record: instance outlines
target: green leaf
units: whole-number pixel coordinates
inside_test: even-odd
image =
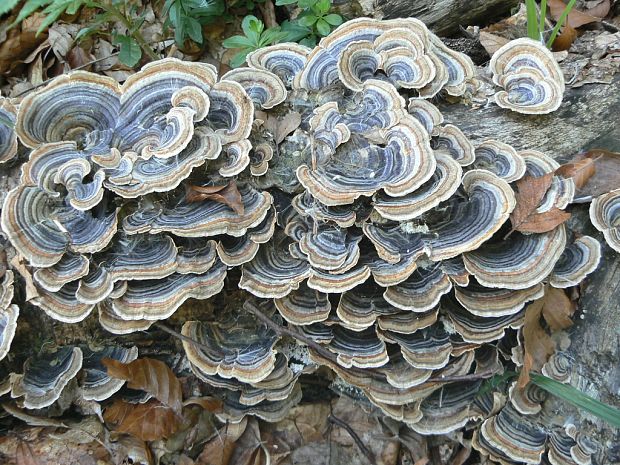
[[[187,17],[186,26],[187,33],[192,40],[197,43],[202,44],[203,40],[202,29],[202,25],[195,18],[191,17]]]
[[[246,50],[238,53],[231,59],[230,64],[231,67],[236,68],[242,66],[245,62],[247,56],[252,50]]]
[[[255,45],[251,40],[244,36],[237,35],[226,39],[222,42],[222,46],[226,48],[245,48],[254,47]]]
[[[281,26],[281,30],[286,33],[286,36],[282,39],[283,41],[298,42],[312,33],[311,29],[307,27],[299,25],[296,21],[284,21]]]
[[[138,63],[142,55],[142,51],[139,45],[134,38],[124,35],[115,35],[113,39],[115,44],[119,45],[120,48],[119,59],[125,66],[134,67]]]
[[[264,28],[264,24],[259,19],[252,15],[248,15],[243,18],[242,24],[242,29],[246,35],[246,36],[251,37],[251,33],[253,32],[259,35],[263,32]]]
[[[314,6],[315,9],[319,12],[321,16],[326,14],[331,8],[331,1],[329,0],[318,0],[318,1]]]
[[[298,23],[302,26],[311,27],[317,22],[319,18],[315,15],[309,14],[298,19]]]
[[[314,34],[310,36],[305,38],[300,41],[300,45],[303,45],[310,48],[314,48],[316,46],[317,42],[317,38]]]
[[[540,10],[539,27],[539,31],[541,34],[544,33],[545,28],[546,12],[547,4],[547,0],[541,0]]]
[[[288,5],[293,4],[297,2],[297,0],[276,0],[275,5],[278,6]]]
[[[20,0],[4,0],[0,6],[0,16],[9,12],[16,6],[19,1]]]
[[[581,409],[601,419],[616,428],[620,428],[620,410],[612,406],[601,402],[568,385],[563,384],[559,382],[542,375],[531,373],[530,378],[535,385]]]
[[[317,0],[299,0],[298,2],[298,6],[301,8],[309,8],[313,6],[317,3]]]
[[[74,40],[78,41],[88,36],[93,33],[97,32],[101,25],[102,24],[97,24],[95,25],[80,29],[80,30],[76,35]]]
[[[331,25],[336,26],[342,24],[343,20],[342,16],[341,16],[337,14],[330,14],[323,17],[324,20]]]
[[[54,0],[28,0],[24,5],[20,11],[15,21],[10,26],[13,27],[22,21],[33,13],[37,10],[42,7],[50,4]]]
[[[45,18],[38,29],[36,33],[37,36],[57,20],[61,15],[64,11],[64,7],[61,8],[52,11],[49,15],[48,14]]]
[[[327,36],[331,31],[331,28],[329,24],[323,19],[319,19],[316,24],[316,27],[319,34],[323,36]]]
[[[280,30],[280,27],[274,27],[266,30],[261,36],[259,43],[260,47],[273,44],[283,39],[287,36],[287,33]]]
[[[559,32],[560,28],[565,22],[568,15],[574,6],[577,0],[570,0],[554,27],[552,31],[551,35],[546,44],[549,49],[555,40]]]
[[[525,0],[526,8],[527,24],[527,28],[528,38],[538,41],[540,40],[540,32],[538,26],[537,8],[535,0]]]

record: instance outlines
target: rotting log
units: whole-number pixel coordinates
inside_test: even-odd
[[[364,13],[379,19],[385,19],[409,17],[415,17],[423,21],[435,32],[440,35],[450,35],[458,32],[460,26],[465,27],[471,25],[484,25],[497,18],[507,16],[512,8],[519,4],[519,0],[389,0],[358,0]]]
[[[541,150],[559,161],[564,162],[580,151],[597,148],[620,152],[620,127],[617,122],[620,111],[620,74],[609,84],[596,84],[567,89],[561,109],[551,114],[536,116],[522,115],[503,109],[492,103],[477,109],[464,104],[447,104],[437,102],[447,122],[456,123],[475,144],[489,138],[505,141],[519,150],[530,149]],[[584,282],[574,325],[569,331],[570,346],[566,351],[574,360],[572,386],[605,403],[619,407],[620,401],[620,256],[605,243],[602,235],[590,225],[587,209],[588,205],[575,205],[569,209],[574,215],[569,226],[576,232],[594,236],[604,245],[600,267]],[[593,462],[600,465],[620,463],[620,432],[598,419],[575,409],[562,400],[551,398],[546,402],[544,412],[549,425],[562,425],[566,420],[582,426],[582,432],[600,445]]]

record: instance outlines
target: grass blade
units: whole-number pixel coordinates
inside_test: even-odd
[[[535,0],[526,0],[527,27],[528,37],[534,40],[540,41],[540,32],[538,26],[538,20],[536,4]]]
[[[552,31],[551,35],[546,44],[549,49],[552,45],[559,32],[560,29],[566,20],[570,12],[574,6],[577,0],[570,0],[557,22]]]
[[[540,10],[539,23],[539,31],[541,35],[541,38],[544,34],[545,26],[546,14],[547,0],[541,0]]]
[[[563,384],[554,380],[538,374],[531,373],[531,380],[535,385],[573,405],[578,408],[584,410],[608,423],[616,428],[620,428],[620,410],[614,407],[601,402],[568,385]]]

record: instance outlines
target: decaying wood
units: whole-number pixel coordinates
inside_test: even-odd
[[[478,25],[483,25],[498,17],[506,16],[519,2],[518,0],[386,0],[358,0],[363,10],[372,13],[374,17],[386,19],[408,17],[416,17],[424,22],[435,32],[441,35],[449,35],[459,31],[459,26]]]

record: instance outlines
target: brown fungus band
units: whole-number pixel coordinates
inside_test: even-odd
[[[190,299],[229,297],[208,321],[185,321],[181,330],[186,339],[183,346],[193,374],[225,397],[221,421],[240,422],[246,414],[276,422],[302,398],[298,380],[305,363],[326,366],[386,415],[410,425],[419,435],[445,434],[476,423],[473,448],[501,463],[539,463],[547,445],[549,460],[562,461],[581,446],[570,433],[547,434],[535,425],[541,397],[535,389],[509,391],[510,402],[497,392],[478,396],[480,381],[445,383],[451,377],[503,371],[502,361],[522,349],[517,340],[528,303],[543,296],[545,284],[560,288],[577,285],[596,268],[602,254],[599,242],[588,235],[570,239],[563,224],[546,233],[509,233],[509,218],[517,203],[515,183],[525,176],[542,176],[556,171],[558,162],[529,146],[520,151],[499,140],[485,140],[475,145],[453,120],[450,125],[430,99],[469,97],[481,84],[471,58],[448,47],[416,18],[383,21],[361,18],[343,24],[312,49],[295,44],[277,44],[249,53],[246,66],[218,77],[214,66],[166,59],[151,63],[119,85],[114,79],[80,71],[63,76],[26,96],[18,106],[0,99],[0,113],[16,127],[0,125],[0,163],[15,156],[18,139],[28,152],[18,184],[6,197],[2,210],[2,229],[31,272],[38,295],[30,301],[55,320],[68,323],[81,321],[96,309],[102,328],[117,335],[148,330],[153,323],[171,316]],[[27,409],[51,405],[77,375],[84,399],[103,401],[123,385],[107,376],[100,361],[104,356],[126,362],[137,358],[136,348],[111,346],[98,350],[69,346],[31,358],[12,390]],[[561,105],[565,82],[557,63],[545,48],[530,39],[518,39],[497,50],[489,66],[494,84],[502,88],[493,98],[500,107],[527,114],[550,113]],[[618,190],[595,199],[590,211],[593,222],[613,248],[620,251]],[[13,273],[6,271],[0,297],[0,358],[7,354],[15,331],[18,308],[12,303]],[[575,184],[555,175],[536,213],[566,208],[574,196]],[[281,325],[313,342],[303,363],[272,325]],[[549,360],[542,371],[564,383],[570,378],[570,362],[558,355]]]

